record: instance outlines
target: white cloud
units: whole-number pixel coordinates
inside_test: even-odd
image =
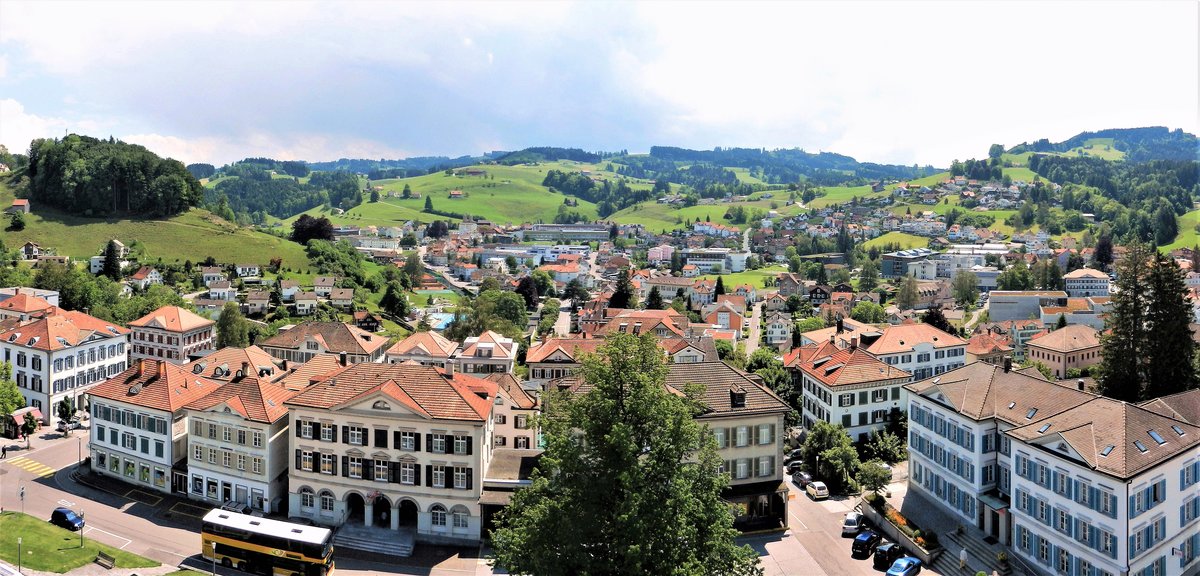
[[[82,133],[94,132],[102,127],[100,123],[88,120],[72,120],[60,117],[43,116],[27,112],[23,104],[13,99],[0,99],[0,142],[13,152],[24,152],[28,150],[30,142],[37,138],[62,136],[66,130]]]
[[[408,151],[394,148],[386,144],[360,139],[338,139],[317,135],[289,135],[283,139],[276,135],[261,133],[235,138],[211,137],[187,138],[152,133],[118,136],[121,140],[141,145],[161,156],[176,159],[187,164],[202,162],[218,166],[249,157],[268,157],[280,160],[305,160],[309,161],[332,160],[343,157],[354,158],[401,158],[414,155]]]

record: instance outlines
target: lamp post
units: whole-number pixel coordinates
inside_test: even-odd
[[[21,566],[22,554],[22,547],[23,539],[19,535],[18,540],[18,573],[21,574],[22,572]]]
[[[216,550],[216,544],[215,540],[210,541],[212,559],[212,576],[216,576],[216,559],[217,555]]]

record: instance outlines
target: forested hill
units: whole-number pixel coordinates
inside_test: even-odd
[[[496,152],[481,156],[462,156],[455,158],[443,156],[429,156],[390,160],[386,159],[375,160],[371,159],[349,159],[343,158],[335,161],[307,163],[308,168],[315,171],[345,171],[366,174],[373,180],[392,178],[417,176],[439,171],[478,164],[507,153],[503,152]]]
[[[653,146],[648,161],[643,157],[628,157],[641,168],[651,172],[667,170],[677,163],[700,164],[721,168],[746,168],[753,175],[767,184],[783,184],[803,181],[828,186],[866,183],[873,180],[907,180],[938,172],[934,167],[903,166],[860,162],[851,157],[828,152],[810,153],[800,149],[718,148],[711,150],[696,150],[663,146]],[[632,174],[642,177],[654,177],[651,173]],[[626,162],[621,157],[615,161]]]
[[[140,145],[129,144],[110,138],[106,140],[71,134],[61,139],[38,139],[31,142],[29,160],[24,177],[19,180],[20,193],[32,200],[34,205],[48,205],[74,215],[95,216],[114,214],[150,216],[167,216],[177,214],[200,202],[203,192],[199,182],[179,161],[161,158]]]
[[[265,222],[268,215],[284,219],[314,207],[326,204],[336,208],[347,209],[362,203],[362,187],[357,174],[347,171],[311,172],[303,162],[282,162],[264,158],[251,158],[222,167],[213,174],[215,185],[211,183],[205,194],[205,202],[209,209],[231,221],[259,224]]]
[[[1024,143],[1013,148],[1009,153],[1018,154],[1026,152],[1051,152],[1064,153],[1087,146],[1094,142],[1111,140],[1111,147],[1124,154],[1125,160],[1136,163],[1157,160],[1193,161],[1200,158],[1200,142],[1195,135],[1185,132],[1181,129],[1171,130],[1162,126],[1134,128],[1109,129],[1092,132],[1083,132],[1062,142],[1052,143],[1044,138],[1032,143]]]

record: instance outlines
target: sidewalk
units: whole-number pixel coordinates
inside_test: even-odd
[[[25,568],[20,571],[21,576],[160,576],[179,571],[179,567],[166,564],[151,568],[121,569],[122,568],[106,569],[93,562],[62,574],[58,573],[32,570]],[[17,568],[4,562],[0,561],[0,576],[18,576]]]
[[[955,517],[945,511],[920,490],[910,490],[905,482],[902,489],[894,489],[888,501],[905,516],[921,527],[934,527],[944,551],[934,563],[935,570],[942,574],[956,574],[973,575],[979,571],[1017,576],[1026,576],[1017,563],[1010,563],[1006,569],[996,559],[996,553],[1002,551],[1012,555],[1012,551],[1000,544],[990,544],[985,541],[983,532],[963,519]],[[966,569],[960,569],[958,565],[960,552],[965,549],[968,556]],[[963,534],[953,533],[958,525],[963,527]]]

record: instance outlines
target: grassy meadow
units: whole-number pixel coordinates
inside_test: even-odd
[[[928,245],[929,238],[919,236],[897,231],[891,231],[863,243],[862,246],[867,249],[878,246],[879,247],[889,244],[899,244],[902,249],[925,247]]]

